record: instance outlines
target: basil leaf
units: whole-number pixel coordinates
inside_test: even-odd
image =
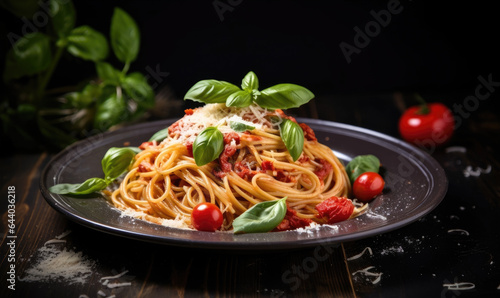
[[[241,86],[243,88],[242,89],[250,92],[255,89],[258,89],[259,87],[259,83],[258,79],[256,75],[253,71],[251,71],[243,78]]]
[[[6,63],[4,73],[4,80],[7,81],[20,78],[24,76],[37,74],[47,69],[51,62],[52,58],[50,44],[50,38],[46,35],[39,32],[35,32],[26,35],[18,40],[8,52],[6,56]]]
[[[214,160],[219,157],[222,152],[224,147],[223,138],[223,134],[215,127],[207,127],[198,135],[193,143],[193,154],[195,161],[198,166],[202,166]]]
[[[89,194],[98,191],[102,190],[107,187],[108,183],[104,179],[100,178],[91,178],[80,184],[58,184],[51,187],[49,189],[50,192],[58,194],[81,195]]]
[[[188,99],[200,102],[207,103],[225,103],[230,94],[237,92],[242,90],[234,85],[230,83],[224,81],[210,80],[203,80],[198,82],[190,88],[184,97],[184,100]]]
[[[132,17],[120,8],[115,8],[112,18],[110,36],[112,48],[118,60],[124,63],[130,63],[136,59],[139,51],[140,39],[140,32],[136,23]]]
[[[352,185],[357,177],[362,174],[366,172],[374,172],[379,173],[380,161],[376,156],[372,155],[361,155],[352,159],[348,164],[345,169],[349,177]]]
[[[226,106],[231,107],[246,107],[252,104],[252,94],[249,92],[245,90],[241,91],[238,91],[229,95],[229,96],[226,101]]]
[[[167,127],[155,133],[149,140],[150,142],[152,141],[156,141],[160,142],[164,140],[164,139],[168,137],[169,133],[168,131],[168,127]]]
[[[52,17],[52,21],[53,27],[59,37],[59,38],[63,38],[69,35],[69,34],[74,27],[76,18],[76,14],[74,6],[72,1],[64,0],[65,1],[57,0],[50,0],[50,10]]]
[[[80,109],[88,108],[92,104],[93,104],[100,95],[102,90],[100,85],[90,83],[84,87],[84,89],[80,92],[72,92],[65,95],[65,97],[72,108],[73,107]]]
[[[108,63],[100,61],[96,63],[96,71],[99,77],[103,80],[114,85],[119,85],[121,80],[120,77],[122,76],[121,72]]]
[[[105,97],[104,101],[98,105],[98,106],[94,120],[94,127],[100,130],[106,130],[112,126],[120,123],[126,119],[128,111],[126,103],[123,98],[123,96],[118,97],[118,96],[115,92]]]
[[[149,108],[153,107],[155,102],[154,94],[153,90],[147,81],[146,77],[142,74],[138,72],[134,72],[126,76],[123,82],[123,87],[128,96],[129,96],[142,107]]]
[[[286,197],[279,200],[262,202],[255,205],[236,218],[233,222],[234,233],[262,233],[269,232],[281,223],[285,216],[287,210],[286,201]]]
[[[236,132],[241,132],[254,130],[255,128],[256,127],[252,126],[239,122],[234,121],[230,121],[230,128],[232,129]]]
[[[295,162],[299,158],[303,150],[304,140],[304,134],[302,129],[297,123],[292,121],[288,119],[284,119],[280,126],[280,131],[281,137],[285,145],[293,159]]]
[[[121,148],[111,147],[106,153],[101,162],[106,181],[110,182],[114,180],[124,173],[132,162],[136,154],[133,149],[126,147]]]
[[[86,60],[97,61],[102,60],[106,58],[108,54],[108,46],[106,38],[99,32],[95,30],[88,26],[81,26],[72,30],[67,38],[68,40],[68,45],[67,49],[71,54],[75,56]]]
[[[258,105],[264,108],[273,109],[286,109],[298,107],[310,101],[315,96],[312,92],[305,88],[301,86],[293,84],[279,84],[262,90],[255,100]]]

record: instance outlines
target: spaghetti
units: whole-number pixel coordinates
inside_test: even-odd
[[[111,200],[115,207],[123,210],[134,209],[144,219],[161,224],[166,219],[174,220],[187,228],[191,227],[191,212],[196,205],[203,202],[209,202],[218,206],[224,215],[224,223],[221,230],[230,230],[234,219],[259,202],[277,200],[287,197],[288,208],[297,218],[306,222],[326,223],[324,219],[319,218],[315,206],[332,196],[347,197],[350,192],[350,182],[343,165],[334,154],[330,148],[318,142],[312,129],[304,124],[299,124],[304,132],[304,144],[302,153],[296,161],[292,159],[280,135],[279,124],[285,119],[296,121],[279,110],[269,110],[253,105],[243,108],[228,107],[224,104],[208,104],[201,108],[186,111],[186,115],[168,128],[168,137],[161,142],[147,142],[139,146],[142,150],[136,157],[128,172],[111,196]],[[197,165],[193,156],[193,141],[204,128],[216,126],[224,134],[224,149],[219,158],[202,166]],[[232,128],[234,123],[241,124],[250,129],[238,132]],[[364,207],[355,207],[351,218],[360,213]]]

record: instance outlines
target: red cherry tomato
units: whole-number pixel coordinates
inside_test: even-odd
[[[427,105],[428,111],[423,110],[421,106],[414,106],[409,108],[404,112],[399,121],[399,131],[402,137],[406,141],[425,148],[438,146],[448,141],[452,136],[454,129],[454,119],[451,110],[441,103],[431,103]]]
[[[212,232],[219,229],[223,222],[223,216],[221,210],[215,205],[211,203],[200,203],[194,207],[191,216],[191,222],[193,226],[196,230],[203,231],[210,231]]]
[[[365,172],[357,177],[353,185],[353,193],[356,198],[363,202],[368,202],[376,196],[382,193],[385,183],[383,179],[378,173],[374,172]]]
[[[353,214],[354,206],[349,198],[341,197],[335,197],[335,196],[327,199],[315,206],[315,208],[318,212],[317,217],[325,220],[328,224],[332,224],[338,222],[346,220]]]

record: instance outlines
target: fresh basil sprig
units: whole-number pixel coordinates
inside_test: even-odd
[[[78,184],[58,184],[51,187],[49,189],[52,193],[74,195],[84,195],[105,189],[108,185],[125,172],[134,159],[136,152],[136,148],[130,147],[116,148],[118,147],[111,147],[106,153],[101,162],[105,178],[88,178],[85,182]]]
[[[362,174],[366,172],[374,172],[378,173],[380,166],[380,161],[376,156],[372,155],[361,155],[352,159],[345,168],[352,185],[357,177]]]
[[[219,157],[222,152],[224,148],[224,139],[223,134],[219,131],[217,127],[207,127],[198,135],[193,143],[193,154],[195,162],[198,166],[202,166],[214,160]]]
[[[259,82],[255,73],[251,71],[243,78],[241,85],[241,89],[235,85],[224,81],[210,80],[203,80],[198,82],[188,90],[184,98],[205,103],[224,103],[230,107],[246,107],[254,103],[262,107],[273,110],[278,109],[285,109],[298,107],[308,102],[314,97],[313,93],[304,87],[293,84],[278,84],[260,91],[258,90],[259,86]]]
[[[290,154],[295,162],[300,156],[303,150],[304,142],[304,133],[301,127],[295,122],[288,119],[283,119],[280,125],[280,134],[283,141]]]
[[[233,222],[233,230],[235,234],[244,233],[262,233],[269,232],[281,223],[286,214],[287,208],[286,201],[287,197],[279,200],[262,202],[255,205],[236,218]]]

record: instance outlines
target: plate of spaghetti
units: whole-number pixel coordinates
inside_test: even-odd
[[[402,141],[371,130],[333,122],[288,116],[281,108],[294,108],[314,97],[309,90],[297,85],[281,84],[259,91],[256,75],[250,72],[243,80],[241,89],[226,82],[211,80],[200,81],[187,92],[186,98],[206,103],[199,108],[186,110],[184,117],[134,125],[79,141],[56,155],[41,175],[40,189],[47,202],[55,209],[75,222],[100,231],[135,239],[178,246],[244,250],[255,249],[286,249],[338,243],[372,236],[402,227],[417,220],[431,211],[440,203],[447,190],[447,181],[443,169],[430,155]],[[370,171],[371,158],[352,166],[353,161],[376,156],[375,171],[379,171],[385,182],[382,192],[369,200],[358,200],[353,193],[354,172]]]

